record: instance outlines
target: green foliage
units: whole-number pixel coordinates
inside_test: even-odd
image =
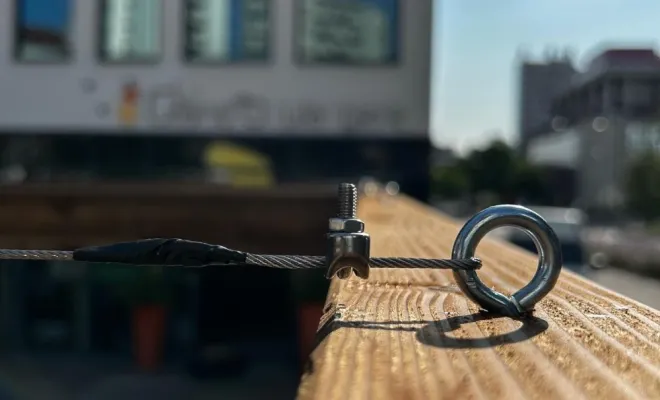
[[[529,164],[523,160],[517,165],[515,185],[514,190],[518,195],[533,203],[547,203],[550,199],[545,178],[541,169]]]
[[[487,149],[473,151],[465,158],[458,161],[455,165],[436,168],[432,173],[432,187],[435,194],[448,199],[454,199],[466,196],[474,199],[486,193],[494,194],[497,202],[515,202],[518,198],[522,197],[529,201],[542,201],[545,197],[545,184],[542,172],[537,168],[529,164],[504,142],[495,140]]]
[[[654,152],[646,152],[633,161],[629,167],[626,182],[626,189],[627,207],[631,213],[643,218],[648,221],[656,220],[660,218],[660,158]]]
[[[465,170],[459,166],[455,165],[451,166],[436,167],[431,173],[432,177],[432,192],[447,199],[455,199],[460,197],[469,191],[470,187],[470,183],[469,178]]]
[[[492,143],[489,147],[483,150],[475,150],[469,155],[467,159],[470,176],[475,194],[480,192],[493,193],[498,195],[499,201],[510,202],[512,197],[515,197],[516,176],[518,160],[516,155],[512,149],[500,140]]]

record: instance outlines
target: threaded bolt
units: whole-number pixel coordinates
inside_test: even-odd
[[[357,209],[358,195],[356,186],[352,184],[348,183],[341,183],[338,190],[339,210],[338,218],[347,219],[353,219],[357,217]]]

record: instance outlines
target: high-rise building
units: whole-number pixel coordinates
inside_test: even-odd
[[[521,151],[525,153],[530,139],[538,134],[548,132],[547,127],[552,118],[551,111],[553,101],[560,95],[568,90],[575,75],[576,71],[570,59],[566,54],[560,57],[552,57],[542,62],[523,61],[520,67],[519,109],[519,143]]]
[[[660,58],[652,48],[623,48],[603,51],[589,62],[585,70],[577,75],[570,87],[554,99],[551,114],[562,120],[565,128],[560,132],[550,128],[533,137],[528,144],[528,160],[555,169],[572,170],[575,177],[573,183],[577,204],[594,215],[605,216],[610,215],[623,203],[629,164],[641,153],[652,150],[660,153],[660,64]],[[555,191],[565,193],[567,189],[559,186]],[[562,185],[569,180],[563,178]]]

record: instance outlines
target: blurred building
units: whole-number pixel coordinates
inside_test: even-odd
[[[167,191],[182,187],[171,182],[200,182],[213,185],[261,187],[289,183],[333,183],[368,176],[384,181],[397,181],[403,192],[424,200],[428,198],[430,153],[429,116],[432,2],[392,0],[304,0],[275,2],[268,0],[101,0],[21,0],[0,3],[0,24],[8,34],[0,36],[0,183],[6,185],[24,182],[47,183],[45,191],[69,190],[59,183],[112,181],[117,182],[168,181]],[[37,265],[15,264],[0,268],[0,320],[4,327],[17,327],[4,343],[15,351],[53,349],[64,353],[121,349],[123,357],[131,351],[129,309],[108,287],[123,287],[113,268],[88,268],[82,263],[69,268],[47,261]],[[166,330],[175,348],[201,347],[236,336],[236,320],[250,328],[238,333],[262,337],[275,328],[291,342],[297,334],[287,329],[295,323],[279,316],[295,317],[290,272],[270,270],[243,272],[226,268],[204,275],[199,286],[175,268],[166,280],[186,293]],[[295,209],[310,213],[299,218],[310,222],[321,221],[319,236],[289,224],[294,218],[268,200],[242,201],[246,212],[210,200],[203,203],[250,221],[204,227],[244,243],[225,244],[250,251],[260,241],[274,246],[264,252],[321,253],[327,214],[337,205],[332,193],[326,197],[328,207],[317,208],[305,197]],[[91,219],[98,230],[106,233],[106,226],[126,226],[142,238],[141,223],[122,223],[117,201],[105,212],[83,211],[84,216],[101,214],[109,219]],[[254,317],[253,308],[262,305],[257,296],[245,303],[234,299],[249,291],[268,297],[268,319]],[[87,245],[91,234],[77,235],[67,230],[56,230],[69,249]],[[54,206],[44,205],[45,212],[34,217],[52,221],[50,212],[71,212],[72,198],[67,195]],[[279,235],[249,233],[244,225],[264,222],[281,231]],[[289,229],[319,244],[319,250],[283,234]],[[299,278],[297,285],[323,298],[325,285],[318,291],[307,279]],[[288,350],[264,341],[263,354]],[[153,211],[161,198],[135,204]],[[268,213],[291,219],[285,224],[275,223]],[[95,335],[103,339],[97,345],[82,339]],[[194,231],[202,230],[181,222],[174,224]],[[198,293],[200,298],[188,299],[189,292]],[[256,207],[264,216],[248,211]],[[33,228],[27,235],[39,237]]]
[[[453,149],[448,147],[433,147],[431,155],[431,166],[436,167],[441,167],[453,165],[457,161],[459,160],[459,157]]]
[[[0,4],[0,23],[17,33],[3,36],[0,49],[3,72],[0,99],[0,150],[13,154],[11,161],[0,159],[0,168],[25,169],[24,179],[35,181],[73,179],[205,179],[208,175],[204,161],[205,148],[217,139],[233,141],[262,153],[271,160],[274,182],[334,182],[369,175],[382,180],[399,182],[403,191],[421,199],[428,197],[430,55],[432,2],[402,2],[395,0],[354,0],[338,3],[326,0],[302,0],[275,7],[267,0],[214,1],[194,0],[175,2],[152,0],[57,1],[19,0],[16,15],[11,4]],[[16,154],[28,146],[30,154],[22,157]]]
[[[551,125],[544,136],[533,140],[529,146],[529,158],[534,162],[545,165],[574,171],[575,198],[580,206],[596,213],[601,212],[606,214],[620,207],[624,199],[623,187],[628,163],[638,152],[656,148],[660,130],[660,59],[653,49],[613,49],[602,52],[591,61],[585,71],[577,75],[571,87],[553,101],[552,112],[555,127]]]
[[[520,66],[520,74],[518,103],[519,127],[519,144],[521,152],[526,153],[528,143],[533,138],[546,132],[546,128],[552,116],[551,111],[553,100],[568,89],[576,72],[567,50],[562,54],[554,54],[549,51],[544,61],[532,61],[524,57]]]

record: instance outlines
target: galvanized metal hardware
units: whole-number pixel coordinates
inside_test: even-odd
[[[521,317],[533,310],[534,305],[551,291],[556,282],[562,267],[560,246],[556,234],[540,215],[522,206],[502,205],[488,208],[476,214],[463,226],[455,241],[451,259],[434,259],[390,257],[386,258],[370,258],[370,236],[365,231],[365,223],[357,218],[358,192],[353,184],[340,184],[339,189],[339,211],[336,217],[330,218],[327,236],[327,251],[325,256],[275,255],[247,253],[216,245],[179,239],[151,239],[78,249],[74,251],[0,249],[0,259],[25,260],[67,260],[87,262],[118,263],[137,265],[160,265],[192,267],[231,265],[254,265],[283,269],[308,269],[325,268],[327,277],[349,278],[352,270],[359,278],[367,279],[371,268],[415,268],[452,269],[458,285],[463,292],[485,310],[514,317]],[[517,227],[527,231],[533,238],[539,251],[539,266],[531,282],[513,295],[508,297],[489,288],[479,279],[476,270],[481,268],[481,261],[474,257],[476,248],[482,238],[493,229],[505,225]],[[396,196],[395,192],[389,191],[388,196]]]
[[[500,227],[509,226],[521,229],[531,236],[536,245],[539,258],[537,270],[531,281],[525,286],[512,295],[508,297],[490,288],[481,281],[475,270],[454,270],[453,275],[462,291],[472,300],[486,310],[516,317],[524,315],[532,311],[535,304],[547,295],[554,287],[562,269],[562,258],[560,242],[555,232],[540,215],[525,207],[514,205],[498,205],[487,208],[476,214],[466,222],[456,237],[452,252],[452,259],[461,259],[473,257],[480,240],[489,232]]]
[[[331,278],[336,275],[341,279],[349,278],[351,270],[359,277],[365,279],[369,278],[370,244],[370,236],[364,232],[364,223],[356,217],[358,196],[357,189],[353,184],[341,183],[338,191],[339,205],[338,217],[329,219],[329,231],[327,235],[328,246],[326,255],[327,269],[326,277]]]
[[[535,304],[548,294],[556,283],[562,268],[562,259],[560,243],[554,231],[540,215],[525,207],[514,205],[496,205],[488,208],[476,214],[468,220],[458,234],[452,252],[452,260],[456,262],[474,259],[476,248],[482,238],[489,232],[499,227],[510,226],[522,229],[530,235],[535,242],[539,255],[539,262],[536,274],[527,285],[509,297],[502,294],[486,286],[479,278],[476,269],[453,268],[453,275],[460,289],[473,301],[486,310],[514,317],[520,317],[532,311]],[[352,269],[358,277],[366,279],[369,275],[369,237],[364,231],[364,223],[356,218],[357,202],[357,191],[354,185],[342,184],[339,191],[340,210],[339,217],[330,219],[329,246],[327,259],[328,267],[327,277],[336,275],[341,279],[348,278]],[[356,228],[350,232],[344,228],[349,225]],[[415,259],[422,262],[431,260]]]

